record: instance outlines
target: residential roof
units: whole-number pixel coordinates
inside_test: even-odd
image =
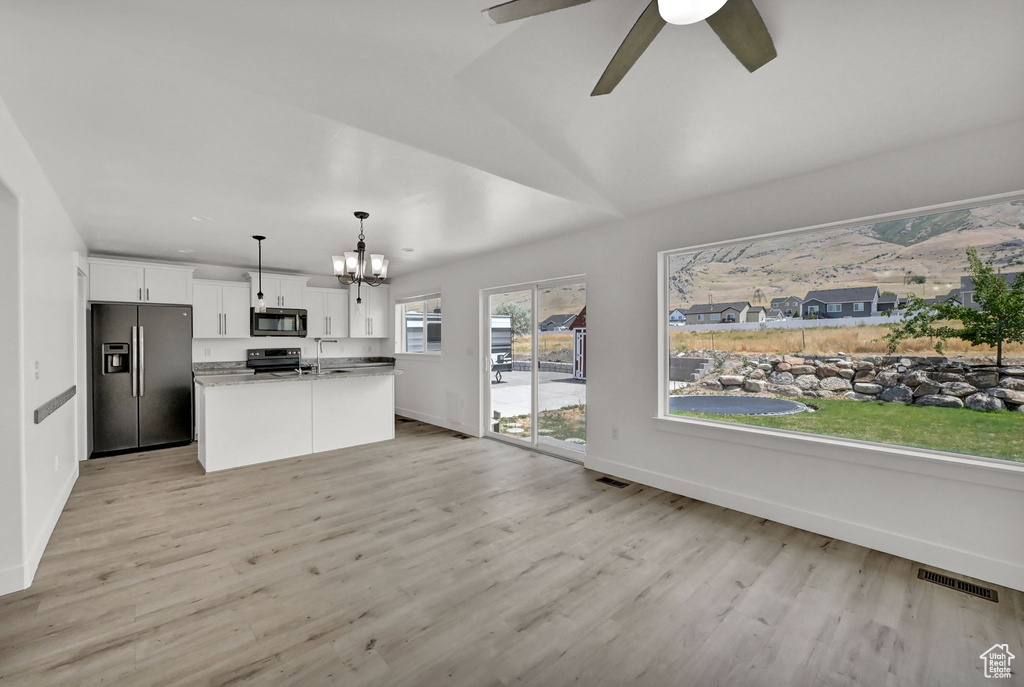
[[[756,312],[765,311],[766,309],[765,307],[761,306],[751,306],[748,312]]]
[[[570,321],[576,317],[576,313],[569,313],[567,314],[560,314],[551,316],[539,323],[539,326],[555,325],[556,326],[566,326]]]
[[[962,292],[972,292],[976,290],[976,287],[971,276],[962,276],[960,290]],[[1018,272],[1014,273],[1004,273],[1002,275],[1008,284],[1012,284],[1017,278],[1019,276],[1024,273]]]
[[[873,300],[879,291],[878,286],[869,286],[867,287],[855,287],[832,289],[827,289],[811,291],[804,297],[804,302],[811,300],[817,300],[824,303],[833,303],[864,302]]]
[[[690,307],[686,312],[688,314],[697,314],[720,313],[730,309],[741,311],[749,306],[749,302],[722,302],[724,303],[704,304],[698,304]]]
[[[779,297],[771,299],[771,306],[776,307],[788,300],[796,300],[798,303],[803,301],[800,297],[796,296],[787,296],[785,297]]]

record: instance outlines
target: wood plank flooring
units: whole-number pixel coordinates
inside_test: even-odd
[[[641,485],[618,489],[595,482],[599,475],[581,467],[492,441],[454,438],[449,431],[407,421],[392,442],[204,475],[191,447],[86,462],[30,590],[0,598],[0,685],[467,685],[487,687],[585,685],[699,686],[852,685],[903,687],[985,684],[978,655],[994,643],[1009,643],[1024,668],[1024,594],[1001,588],[998,605],[917,580],[915,563]]]

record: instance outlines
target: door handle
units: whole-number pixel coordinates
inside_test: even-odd
[[[132,326],[132,331],[131,335],[132,343],[132,354],[133,358],[131,376],[132,394],[133,398],[138,396],[138,334],[136,326]]]
[[[144,342],[144,327],[138,326],[139,336],[138,354],[139,360],[138,368],[139,372],[139,398],[143,397],[145,393],[145,365]]]

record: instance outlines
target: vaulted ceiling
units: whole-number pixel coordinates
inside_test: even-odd
[[[368,245],[393,257],[393,273],[569,231],[987,126],[1024,119],[1024,4],[1017,0],[756,0],[780,56],[751,75],[733,58],[706,24],[666,27],[612,95],[591,98],[590,90],[648,0],[600,0],[511,24],[492,27],[481,15],[489,0],[45,0],[0,0],[0,94],[92,251],[217,264],[252,265],[252,234],[266,234],[265,259],[270,268],[329,274],[329,254],[351,248],[358,227],[351,212],[366,209]]]

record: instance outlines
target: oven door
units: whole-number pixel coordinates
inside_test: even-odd
[[[255,308],[251,308],[251,320],[250,333],[253,336],[306,337],[306,311],[295,309],[279,309],[269,308],[264,312],[257,312]]]

